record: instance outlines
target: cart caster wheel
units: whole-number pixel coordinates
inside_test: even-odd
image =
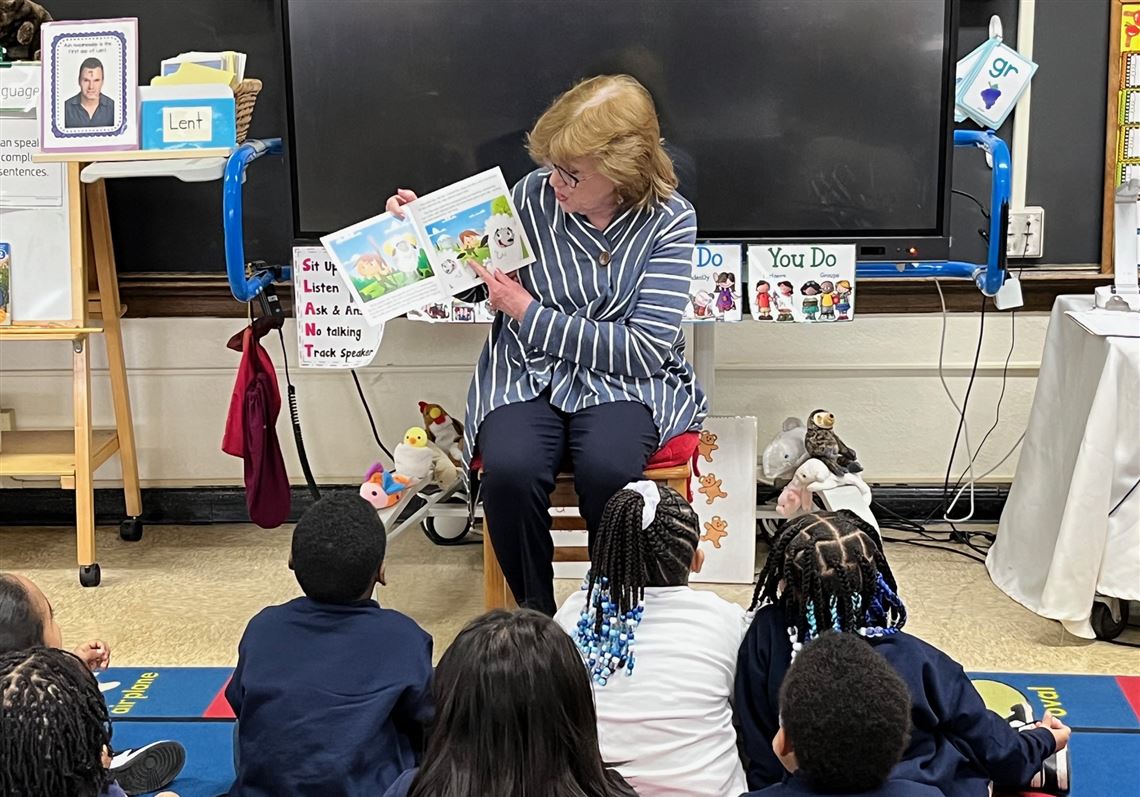
[[[101,572],[99,563],[79,567],[79,578],[80,582],[83,587],[94,587],[99,585],[101,580]]]
[[[141,520],[136,517],[128,518],[121,522],[119,532],[120,539],[129,542],[137,542],[142,539],[143,531],[143,525]]]
[[[455,544],[465,537],[472,527],[468,518],[446,517],[434,517],[428,516],[423,519],[423,527],[425,535],[436,545],[446,545]]]
[[[1093,604],[1090,621],[1097,639],[1110,640],[1117,638],[1129,622],[1129,606],[1127,601],[1111,599],[1112,604],[1098,599]],[[1114,617],[1112,603],[1118,611],[1118,617]]]

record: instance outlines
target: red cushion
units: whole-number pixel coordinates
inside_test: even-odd
[[[651,456],[646,466],[646,470],[676,467],[689,463],[693,460],[700,441],[700,433],[695,431],[680,434],[669,440],[664,446]],[[478,454],[472,459],[471,470],[478,472],[482,470],[482,457]]]
[[[676,467],[686,464],[692,461],[700,441],[700,432],[692,431],[678,435],[671,439],[648,460],[645,470]]]

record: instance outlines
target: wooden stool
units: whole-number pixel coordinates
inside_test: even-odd
[[[483,519],[483,532],[484,601],[486,610],[498,608],[512,608],[516,605],[493,548],[486,518]],[[653,468],[645,471],[644,478],[670,487],[686,496],[692,473],[692,465],[687,462],[682,465],[664,468]],[[573,484],[573,474],[561,472],[557,478],[555,490],[551,495],[552,507],[578,507],[578,499]],[[587,545],[555,547],[553,560],[557,562],[589,562],[589,554]],[[584,519],[576,517],[571,518],[555,517],[552,528],[560,530],[585,530]]]

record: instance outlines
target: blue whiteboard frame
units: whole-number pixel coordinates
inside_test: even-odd
[[[986,153],[992,169],[988,250],[985,265],[959,261],[856,262],[856,279],[925,278],[972,279],[984,295],[994,296],[1006,279],[1005,259],[1006,227],[1011,191],[1011,164],[1008,146],[992,131],[955,130],[953,141],[955,148],[979,148]],[[233,296],[240,302],[251,302],[270,283],[291,280],[292,265],[268,266],[248,275],[246,269],[242,215],[242,187],[248,166],[263,155],[280,155],[283,151],[282,138],[247,140],[228,157],[223,180],[223,225],[227,275]]]

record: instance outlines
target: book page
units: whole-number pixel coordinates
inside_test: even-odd
[[[409,219],[402,220],[389,213],[384,213],[326,236],[320,239],[352,297],[370,324],[376,325],[441,298],[439,281],[433,276],[427,253],[415,226]]]
[[[500,169],[496,167],[419,198],[406,206],[425,243],[432,268],[445,295],[454,295],[474,287],[482,282],[471,268],[472,264],[509,273],[534,262],[533,249],[526,235]]]

